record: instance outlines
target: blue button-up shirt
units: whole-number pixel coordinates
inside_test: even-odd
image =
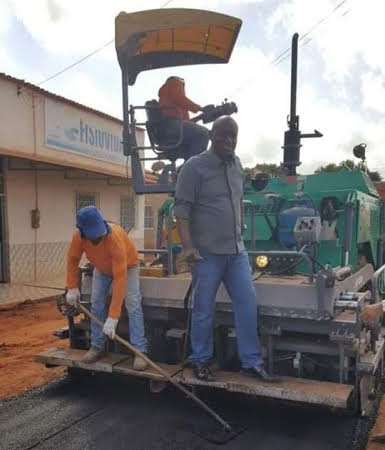
[[[176,217],[188,219],[190,223],[190,231],[193,244],[200,252],[207,252],[217,254],[234,254],[242,252],[244,248],[241,226],[241,205],[243,193],[243,176],[242,167],[238,157],[234,157],[231,161],[222,160],[213,150],[209,150],[187,160],[179,175],[176,189],[174,213]]]

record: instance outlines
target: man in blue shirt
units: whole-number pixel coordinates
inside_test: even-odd
[[[242,212],[243,178],[241,163],[235,153],[238,130],[236,122],[230,116],[222,116],[214,122],[211,134],[212,145],[209,150],[191,158],[184,165],[178,178],[176,190],[174,211],[186,259],[192,264],[193,302],[191,329],[191,337],[192,353],[189,359],[192,363],[196,377],[202,380],[210,381],[214,379],[209,366],[213,351],[213,328],[215,308],[215,298],[221,282],[225,285],[233,304],[239,356],[244,371],[265,381],[277,380],[264,370],[257,330],[257,309],[255,289],[252,280],[250,264],[242,239]]]

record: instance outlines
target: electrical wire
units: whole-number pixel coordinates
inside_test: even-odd
[[[53,79],[71,69],[102,50],[113,43],[115,39],[112,39],[112,40],[108,42],[101,47],[100,47],[82,58],[76,61],[70,65],[52,75],[40,82],[35,85],[39,86]]]
[[[302,47],[310,42],[311,40],[310,36],[320,25],[324,23],[338,10],[345,4],[351,0],[342,0],[325,16],[320,19],[303,34],[299,38],[299,43],[303,42],[302,43]],[[287,59],[291,56],[291,47],[288,47],[275,57],[271,60],[269,65],[277,66]],[[240,91],[245,87],[255,80],[255,76],[249,78],[240,84],[230,95],[231,96]],[[346,16],[344,14],[342,17]]]
[[[299,37],[299,42],[304,41],[302,45],[303,46],[310,42],[309,36],[322,24],[326,22],[332,15],[346,3],[350,0],[342,0],[325,16],[318,20],[314,25],[309,28],[309,30]],[[291,53],[291,47],[289,47],[271,62],[272,65],[278,65],[289,57]]]
[[[39,86],[51,80],[64,73],[88,59],[101,51],[110,45],[116,40],[112,39],[100,47],[76,61],[57,72],[47,78],[36,84],[36,86]],[[168,0],[159,7],[159,9],[161,9],[165,7],[175,0]]]
[[[96,54],[103,50],[114,42],[114,38],[100,47],[76,61],[38,83],[35,85],[40,86],[45,83],[70,70]],[[335,6],[331,12],[322,18],[317,22],[303,35],[299,39],[299,41],[303,41],[314,32],[315,29],[325,22],[339,9],[346,3],[350,0],[343,0]],[[291,53],[291,48],[289,47],[283,51],[271,61],[270,65],[278,65],[288,58]],[[173,0],[168,0],[161,5],[159,9],[161,9],[169,5]],[[249,80],[247,80],[234,91],[236,92],[242,89],[245,85],[249,83]],[[306,45],[310,41],[309,39],[302,45]],[[346,14],[342,15],[345,16]]]

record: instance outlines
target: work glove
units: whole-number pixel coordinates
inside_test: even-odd
[[[103,333],[111,339],[114,339],[117,326],[118,322],[118,319],[113,319],[115,318],[108,317],[104,324],[103,329]]]
[[[76,306],[77,302],[80,301],[80,292],[78,288],[68,289],[66,296],[66,302],[71,306]]]

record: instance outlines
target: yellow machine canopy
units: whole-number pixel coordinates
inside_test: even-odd
[[[127,73],[129,85],[134,84],[137,76],[142,71],[160,68],[197,64],[203,64],[228,63],[242,23],[241,19],[209,11],[177,8],[179,9],[161,9],[127,13],[122,12],[115,18],[115,42],[118,59],[122,70]]]

